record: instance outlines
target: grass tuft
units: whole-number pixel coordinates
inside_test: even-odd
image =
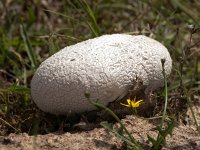
[[[29,60],[30,60],[32,69],[35,69],[37,65],[36,55],[33,50],[31,44],[30,40],[25,29],[23,24],[21,24],[20,27],[20,32],[24,42],[26,50]]]

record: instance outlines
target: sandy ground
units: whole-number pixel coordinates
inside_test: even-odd
[[[26,133],[18,134],[11,134],[5,137],[0,137],[0,150],[30,150],[34,149],[39,150],[37,149],[44,150],[54,150],[56,149],[61,150],[65,149],[66,150],[123,150],[127,149],[126,144],[121,141],[112,134],[102,128],[94,128],[89,131],[81,131],[61,133],[57,132],[49,134],[44,135],[30,136]],[[200,136],[197,131],[193,121],[191,117],[191,113],[189,110],[188,113],[189,119],[187,125],[180,124],[174,129],[171,138],[169,135],[167,138],[167,145],[162,149],[187,150],[200,150]],[[152,135],[150,136],[156,137],[157,133],[155,129],[156,125],[155,120],[154,123],[152,121],[136,117],[132,115],[127,115],[123,121],[126,125],[127,128],[131,133],[141,144],[145,149],[150,149],[151,144],[147,140],[147,134]],[[200,120],[200,107],[194,107],[195,113],[197,117],[198,123]]]

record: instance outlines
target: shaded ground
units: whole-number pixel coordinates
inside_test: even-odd
[[[101,150],[121,150],[126,149],[126,145],[118,139],[112,134],[108,132],[102,128],[95,128],[89,131],[78,131],[73,133],[65,132],[67,133],[56,132],[49,134],[44,135],[30,136],[26,133],[18,134],[13,134],[13,133],[8,136],[0,137],[0,146],[2,150],[16,150],[20,149],[24,150],[33,149],[51,150],[55,149],[78,150],[76,149],[89,150],[94,149]],[[182,124],[178,125],[174,130],[172,136],[167,137],[167,144],[164,149],[185,150],[189,150],[187,149],[194,150],[200,150],[200,137],[193,122],[192,116],[190,111],[187,112],[188,116],[186,125]],[[128,129],[136,139],[136,140],[140,142],[145,149],[149,149],[151,145],[147,141],[147,134],[152,135],[150,136],[156,137],[157,135],[155,128],[156,126],[156,121],[139,118],[132,115],[127,115],[123,121]],[[193,107],[198,123],[200,120],[200,106],[196,107]],[[87,129],[90,125],[85,125]]]

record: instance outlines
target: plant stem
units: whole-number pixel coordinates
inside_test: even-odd
[[[100,103],[89,100],[89,101],[97,107],[103,108],[105,110],[110,113],[115,120],[119,123],[126,133],[131,141],[134,143],[138,150],[141,150],[142,148],[135,140],[131,135],[124,125],[115,113],[110,109],[102,104],[100,104]]]
[[[166,117],[166,112],[168,101],[168,95],[167,82],[166,77],[165,70],[164,66],[165,60],[161,60],[162,66],[163,72],[162,70],[164,79],[165,91],[165,102],[164,109],[162,117],[160,126],[161,128],[162,129],[164,121]]]
[[[199,126],[196,118],[192,107],[191,100],[189,96],[187,96],[187,100],[190,110],[192,114],[192,116],[194,120],[198,133],[200,134],[200,126]]]

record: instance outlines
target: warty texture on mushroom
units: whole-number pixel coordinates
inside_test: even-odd
[[[90,100],[97,100],[106,105],[110,102],[114,101],[123,97],[128,93],[130,87],[134,86],[132,81],[139,77],[147,88],[146,91],[155,90],[162,86],[163,86],[163,79],[161,59],[165,59],[165,64],[164,64],[166,76],[170,74],[172,66],[172,61],[168,50],[159,42],[143,35],[139,35],[135,36],[123,34],[112,34],[110,35],[105,35],[92,39],[87,40],[64,48],[47,59],[43,62],[41,64],[35,73],[31,82],[31,89],[32,99],[41,110],[54,114],[79,113],[96,109],[88,100],[85,96],[85,93],[90,93]]]

